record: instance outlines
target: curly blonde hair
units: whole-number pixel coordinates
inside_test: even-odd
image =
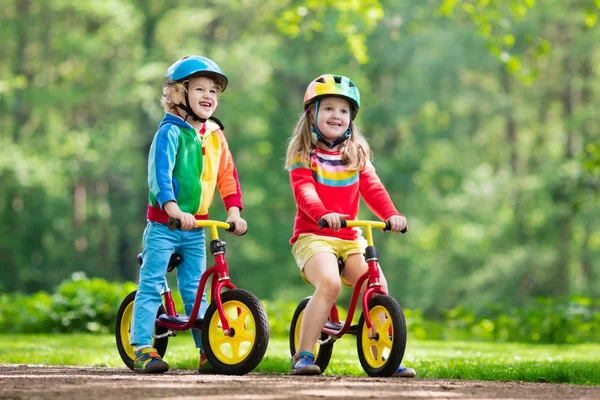
[[[308,161],[311,153],[317,146],[316,140],[313,138],[312,127],[315,104],[313,103],[306,112],[301,115],[292,135],[288,142],[286,157],[285,168],[289,170],[298,155],[303,165],[309,167]],[[372,154],[369,144],[354,122],[350,121],[351,136],[339,145],[339,150],[342,154],[342,160],[347,168],[354,170],[362,170],[371,158]]]
[[[166,84],[163,88],[162,96],[160,100],[160,104],[165,112],[175,115],[179,114],[177,105],[184,103],[186,91],[188,90],[190,80],[193,76],[181,81],[172,81]],[[224,91],[222,85],[214,79],[205,76],[206,78],[211,79],[217,88],[218,96]]]

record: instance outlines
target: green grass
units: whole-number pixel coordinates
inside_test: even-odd
[[[421,341],[409,341],[403,364],[416,368],[419,378],[442,378],[503,381],[516,380],[520,381],[600,385],[600,344],[564,345],[541,345],[505,343]],[[125,367],[118,354],[113,336],[85,334],[65,335],[12,335],[0,334],[0,363],[16,363],[85,366]],[[338,375],[366,376],[358,360],[354,337],[345,337],[335,343],[333,358],[325,374]],[[184,333],[170,340],[165,360],[169,362],[172,368],[187,369],[197,369],[198,356],[190,336]],[[287,373],[290,365],[287,338],[271,338],[266,356],[255,371],[266,373]]]

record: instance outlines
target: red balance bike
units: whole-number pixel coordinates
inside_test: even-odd
[[[258,298],[248,291],[236,288],[230,281],[225,254],[226,243],[219,238],[217,227],[231,232],[236,228],[230,223],[211,220],[197,220],[196,227],[209,227],[211,234],[210,251],[215,261],[214,265],[207,269],[202,275],[191,315],[196,316],[200,307],[201,300],[208,278],[212,276],[211,285],[211,301],[203,319],[198,319],[177,313],[166,276],[162,293],[163,303],[158,309],[153,338],[153,346],[162,357],[166,353],[169,337],[176,336],[178,332],[193,328],[201,330],[203,349],[208,360],[218,373],[230,375],[243,375],[253,370],[261,361],[266,351],[269,338],[269,325],[266,311]],[[132,291],[122,302],[116,318],[116,341],[119,353],[125,364],[133,371],[134,365],[134,347],[129,344],[134,301],[137,291]],[[180,254],[172,254],[167,271],[173,271],[182,261]],[[179,220],[170,217],[168,226],[171,231],[179,227]],[[137,257],[141,265],[141,256]]]
[[[360,227],[365,228],[365,234],[368,245],[364,254],[368,269],[358,280],[354,288],[345,321],[341,323],[336,303],[332,308],[328,319],[317,342],[312,351],[315,356],[315,361],[323,373],[331,360],[334,342],[345,334],[351,334],[357,336],[357,350],[360,362],[367,375],[374,377],[390,377],[400,365],[404,355],[407,337],[406,323],[403,311],[398,302],[382,289],[380,282],[380,274],[377,250],[374,245],[372,233],[372,228],[379,228],[385,230],[390,230],[390,226],[385,222],[360,220],[346,221],[342,220],[342,227]],[[300,329],[305,308],[311,297],[307,297],[300,302],[295,311],[291,322],[289,342],[291,355],[294,356],[300,339]],[[362,313],[358,325],[352,325],[353,316],[357,305],[361,287],[366,280],[368,285],[361,297]],[[323,219],[318,222],[321,229],[327,226],[327,222]],[[344,263],[339,260],[341,272]]]

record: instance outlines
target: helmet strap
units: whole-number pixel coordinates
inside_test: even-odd
[[[207,120],[208,119],[199,117],[192,109],[189,105],[189,99],[188,94],[187,85],[186,83],[185,94],[185,105],[177,104],[176,106],[186,112],[186,117],[185,115],[184,121],[188,122],[187,121],[188,116],[191,116],[194,121],[199,121],[203,123],[207,121]]]
[[[347,140],[351,135],[351,130],[350,125],[344,134],[333,141],[329,142],[323,138],[322,134],[318,128],[318,114],[319,100],[316,100],[315,109],[315,122],[312,126],[312,131],[316,136],[318,141],[324,144],[330,149],[332,149]]]

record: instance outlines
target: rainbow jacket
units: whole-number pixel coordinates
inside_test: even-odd
[[[167,201],[176,201],[181,210],[193,215],[198,219],[207,219],[209,208],[213,201],[215,186],[219,191],[227,210],[234,205],[242,209],[241,192],[236,168],[225,137],[218,124],[210,120],[206,121],[202,130],[198,134],[193,127],[178,116],[166,113],[153,139],[149,154],[148,165],[149,201],[147,216],[148,221],[167,223],[168,215],[163,208]]]

